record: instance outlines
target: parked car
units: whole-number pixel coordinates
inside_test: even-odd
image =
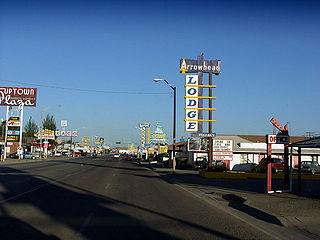
[[[27,152],[23,154],[22,158],[25,159],[34,159],[39,158],[39,155],[40,154]],[[12,158],[17,159],[19,158],[19,154],[16,153],[18,152],[15,152],[8,155],[10,156],[8,157]]]
[[[285,171],[284,170],[284,164],[283,159],[277,158],[265,158],[261,159],[257,167],[257,172],[266,172],[267,168],[267,164],[269,163],[273,163],[272,171],[276,173]]]
[[[15,152],[10,154],[9,153],[9,157],[14,159],[18,159],[18,155],[17,152]]]
[[[320,166],[318,162],[306,161],[302,161],[301,164],[301,171],[304,172],[313,174],[320,173]],[[298,165],[296,165],[295,164],[294,169],[295,172],[298,171]]]
[[[23,154],[23,158],[26,159],[36,159],[40,157],[41,156],[37,153],[33,153],[27,152]]]
[[[120,156],[120,154],[114,154],[113,157],[115,158],[119,158]]]
[[[257,164],[253,163],[244,163],[242,164],[235,164],[232,169],[232,171],[238,171],[249,172],[253,172],[254,170],[257,166]]]
[[[62,153],[60,152],[56,152],[55,151],[54,156],[62,156]]]
[[[197,157],[195,163],[195,168],[198,169],[206,169],[207,167],[208,162],[206,157]]]

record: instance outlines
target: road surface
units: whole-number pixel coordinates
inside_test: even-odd
[[[0,239],[105,239],[151,239],[155,240],[180,239],[274,239],[268,232],[228,213],[176,185],[171,183],[152,171],[133,163],[109,156],[101,156],[97,158],[78,158],[58,160],[41,161],[0,166]]]

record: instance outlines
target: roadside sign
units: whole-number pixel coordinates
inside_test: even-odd
[[[37,88],[31,88],[11,87],[0,87],[0,105],[5,106],[17,106],[34,107],[36,106]]]
[[[8,126],[14,126],[12,127],[20,126],[20,124],[21,126],[20,121],[10,121],[9,119],[8,124]]]
[[[180,72],[183,73],[200,73],[198,72],[212,73],[217,75],[220,74],[221,68],[221,60],[203,60],[199,62],[198,60],[188,59],[183,58],[181,59],[180,60]]]
[[[20,136],[18,135],[8,135],[7,137],[7,141],[10,142],[19,142]]]
[[[18,136],[20,135],[20,131],[18,130],[8,130],[7,133],[7,135],[11,135]]]
[[[9,117],[9,121],[18,121],[19,122],[20,121],[20,117],[16,116],[18,117]]]
[[[67,127],[68,123],[67,120],[61,120],[61,127]]]
[[[72,131],[72,136],[75,137],[79,134],[78,133],[77,131]]]
[[[225,160],[232,161],[233,159],[233,141],[231,140],[213,140],[213,160]]]

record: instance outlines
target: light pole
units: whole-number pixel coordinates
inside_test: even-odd
[[[175,167],[176,163],[175,156],[175,152],[176,134],[176,87],[174,87],[165,79],[160,78],[156,78],[152,80],[155,82],[164,81],[173,91],[174,95],[173,104],[173,159],[172,174],[175,174]]]

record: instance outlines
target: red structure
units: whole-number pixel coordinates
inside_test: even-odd
[[[287,192],[290,188],[289,171],[289,131],[287,123],[284,127],[274,118],[273,117],[270,121],[280,132],[276,135],[275,140],[276,141],[272,143],[268,137],[267,138],[267,153],[268,159],[271,159],[272,151],[272,144],[275,143],[284,144],[284,179],[283,190]],[[267,172],[267,192],[269,193],[273,192],[272,189],[272,168],[273,162],[272,164],[271,161],[268,163]]]

